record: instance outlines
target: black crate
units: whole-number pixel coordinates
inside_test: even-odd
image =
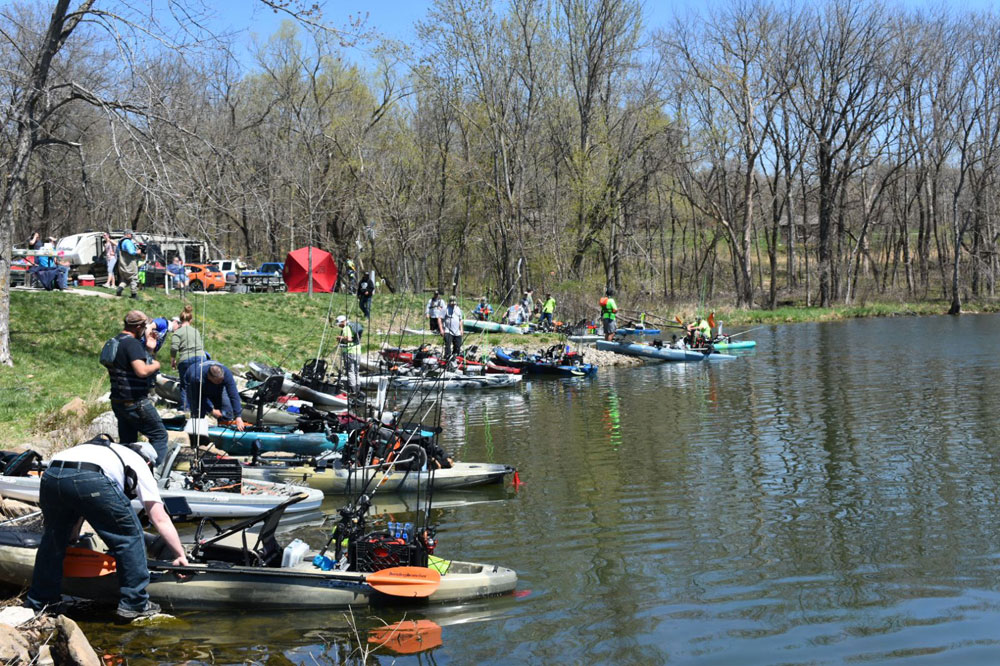
[[[363,572],[373,572],[388,568],[403,566],[415,566],[426,567],[428,559],[425,550],[413,543],[403,543],[398,539],[391,538],[388,534],[372,534],[353,544],[350,550],[349,559],[351,570]]]
[[[206,490],[223,490],[237,493],[242,491],[242,467],[237,459],[220,457],[205,457],[201,461],[195,474],[198,484]]]

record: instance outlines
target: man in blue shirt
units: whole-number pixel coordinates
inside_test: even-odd
[[[188,286],[189,280],[188,280],[185,267],[180,256],[175,256],[166,269],[171,280],[171,286],[182,291]]]
[[[119,278],[116,296],[121,296],[126,282],[128,283],[131,293],[131,298],[137,298],[138,286],[139,258],[142,252],[133,240],[133,234],[132,230],[126,230],[123,238],[118,244],[118,260],[117,267]]]
[[[239,394],[232,372],[224,365],[215,361],[208,361],[191,367],[185,376],[192,418],[200,418],[210,414],[219,420],[234,421],[238,430],[244,430],[244,423],[241,417],[242,406]]]

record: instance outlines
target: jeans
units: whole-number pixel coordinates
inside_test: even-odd
[[[347,377],[351,393],[357,392],[359,383],[359,372],[360,358],[358,354],[350,352],[345,349],[342,350],[343,370]]]
[[[69,270],[70,270],[68,266],[59,265],[57,267],[58,271],[57,278],[57,289],[64,290],[68,288],[68,280]]]
[[[148,600],[146,589],[150,579],[142,530],[130,503],[116,483],[100,472],[76,469],[50,468],[41,477],[39,501],[44,519],[44,532],[36,555],[31,588],[28,593],[28,603],[37,609],[60,600],[64,558],[71,530],[82,516],[100,536],[116,559],[120,592],[119,609],[143,610]]]
[[[463,335],[454,335],[445,331],[444,338],[444,355],[446,359],[450,359],[453,356],[459,356],[461,353]]]
[[[223,389],[221,392],[221,398],[212,398],[215,410],[217,409],[222,413],[221,420],[232,420],[241,414],[234,414],[234,407],[231,402],[227,391]],[[191,414],[192,418],[199,418],[210,415],[212,409],[204,398],[191,401]],[[194,393],[198,391],[197,385],[194,385]]]
[[[551,328],[553,324],[553,314],[543,312],[540,316],[539,323],[539,327],[546,327]]]
[[[166,463],[168,436],[160,416],[149,399],[145,398],[128,406],[112,400],[112,409],[118,421],[118,428],[119,442],[129,443],[137,441],[139,433],[145,435],[157,453],[157,465]]]
[[[365,318],[370,319],[370,311],[372,296],[359,296],[359,306],[361,310],[364,314]]]
[[[202,355],[191,357],[179,362],[177,366],[177,370],[179,374],[180,408],[184,411],[191,411],[191,407],[188,395],[188,389],[186,379],[186,374],[190,368],[203,362],[207,359]]]

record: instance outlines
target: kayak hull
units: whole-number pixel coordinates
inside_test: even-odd
[[[597,372],[597,366],[588,363],[560,364],[535,360],[534,357],[514,357],[505,349],[498,347],[493,350],[496,363],[518,369],[527,374],[572,377],[578,377],[591,375]]]
[[[232,455],[243,456],[252,455],[255,442],[259,443],[261,452],[285,452],[303,455],[317,455],[330,451],[338,451],[346,444],[348,437],[345,433],[334,433],[329,436],[321,432],[306,433],[298,432],[276,432],[242,431],[227,427],[209,427],[207,435],[215,446]]]
[[[401,389],[412,390],[460,390],[502,388],[514,386],[521,382],[523,377],[519,374],[454,375],[449,373],[449,376],[441,378],[431,377],[387,375],[378,375],[359,378],[362,388],[376,388],[381,377],[387,377],[390,386]]]
[[[735,341],[731,340],[729,341],[724,341],[714,342],[713,345],[715,349],[726,350],[732,350],[751,349],[756,347],[756,341],[749,340]]]
[[[666,346],[659,348],[649,345],[621,342],[611,342],[600,340],[595,343],[598,350],[608,351],[629,356],[675,362],[692,362],[726,360],[735,358],[734,356],[715,352],[707,354],[699,351],[671,348]]]
[[[396,600],[399,604],[415,602],[378,593],[364,582],[365,574],[357,572],[324,572],[312,565],[312,558],[318,553],[309,550],[302,562],[293,567],[255,567],[212,564],[194,564],[180,569],[150,561],[150,582],[147,589],[151,600],[172,611],[197,610],[297,610],[346,608]],[[512,592],[516,588],[517,576],[513,570],[493,565],[456,561],[434,560],[435,568],[442,571],[440,585],[425,601],[431,603],[460,602]],[[1,543],[0,548],[0,581],[13,586],[28,587],[31,581],[37,545],[16,545]],[[62,594],[104,603],[117,603],[120,594],[117,575],[111,574],[86,578],[63,577]]]
[[[184,488],[184,476],[174,471],[165,488],[160,488],[161,497],[165,499],[177,497],[185,500],[190,508],[189,518],[244,518],[257,515],[274,507],[295,495],[306,491],[308,498],[288,507],[285,513],[300,513],[319,510],[324,494],[318,490],[260,480],[247,479],[243,484],[243,492],[205,491]],[[18,477],[0,476],[0,496],[34,503],[38,502],[40,480],[39,476]],[[142,508],[138,500],[132,500],[133,508],[137,511]]]
[[[524,327],[512,325],[502,324],[496,322],[473,320],[467,319],[463,321],[463,327],[465,331],[503,333],[520,335],[525,333]]]
[[[506,465],[491,463],[470,463],[456,462],[451,468],[435,470],[433,474],[426,471],[391,471],[387,473],[370,470],[344,469],[337,459],[332,466],[321,470],[307,464],[289,467],[272,467],[264,465],[243,468],[244,479],[248,477],[283,483],[303,483],[328,495],[355,494],[365,487],[376,488],[383,491],[410,492],[432,488],[436,490],[455,490],[491,484],[502,483],[507,475],[513,473],[514,469]]]

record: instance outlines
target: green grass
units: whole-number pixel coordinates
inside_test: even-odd
[[[144,291],[138,302],[127,298],[111,299],[56,292],[13,292],[11,296],[11,341],[15,367],[0,367],[0,446],[21,443],[31,436],[69,425],[72,418],[58,411],[77,395],[90,403],[109,389],[107,373],[96,360],[104,341],[121,330],[124,314],[136,307],[150,316],[172,317],[180,313],[184,303],[178,297]],[[359,316],[356,297],[337,294],[245,294],[191,296],[195,311],[195,324],[204,333],[206,348],[213,358],[227,365],[257,360],[296,370],[317,354],[327,315]],[[423,295],[377,295],[372,305],[375,316],[364,332],[365,345],[377,348],[383,343],[412,347],[424,341],[420,336],[384,336],[384,331],[401,331],[403,327],[425,329]],[[520,335],[466,335],[466,347],[477,344],[482,352],[493,346],[525,341]],[[326,329],[323,355],[328,358],[337,346],[332,325]],[[559,336],[551,334],[530,337],[532,345],[555,344]],[[169,372],[169,338],[157,357]],[[94,407],[83,417],[96,415],[101,409]]]

